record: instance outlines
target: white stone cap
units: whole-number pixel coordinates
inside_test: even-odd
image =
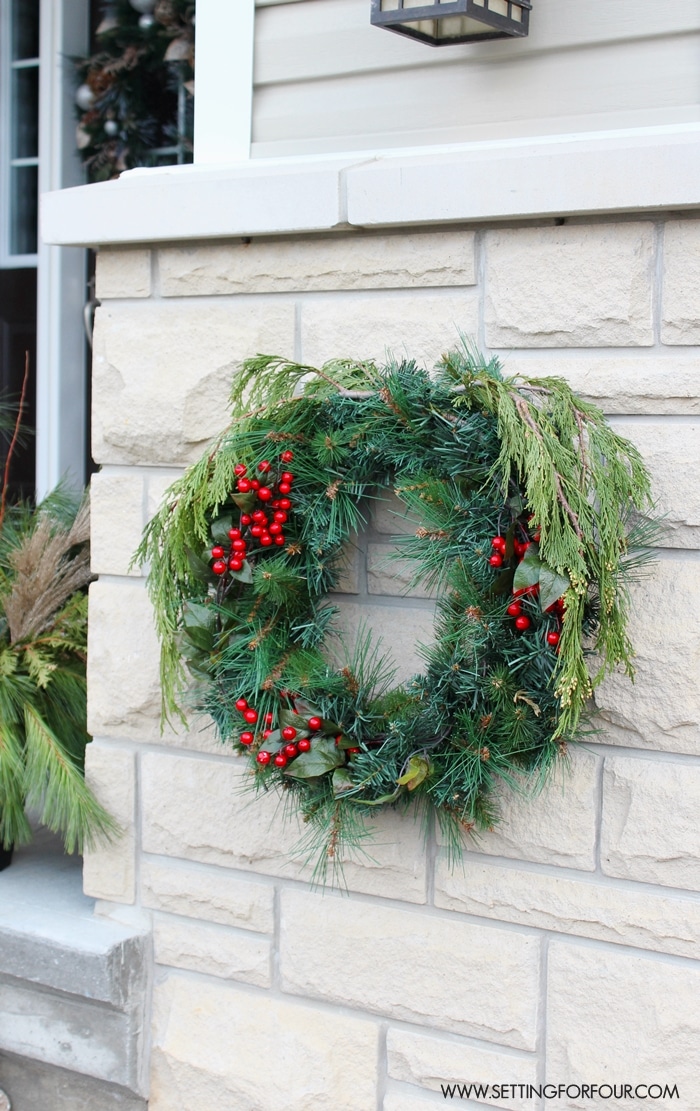
[[[316,232],[349,227],[376,227],[682,209],[700,207],[700,122],[613,131],[482,142],[393,151],[371,151],[342,155],[255,159],[226,166],[197,165],[127,171],[116,181],[76,187],[43,195],[40,203],[43,240],[53,244],[87,246]]]

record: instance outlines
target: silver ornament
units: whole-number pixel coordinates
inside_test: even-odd
[[[104,130],[107,135],[113,137],[117,135],[119,131],[119,126],[118,122],[112,119],[107,119],[104,124]]]
[[[95,99],[95,95],[89,84],[81,84],[75,94],[75,101],[77,105],[81,110],[86,111],[92,107]]]
[[[154,25],[155,21],[153,15],[146,13],[140,16],[138,23],[139,27],[143,30],[148,30]]]
[[[156,0],[130,0],[130,4],[137,12],[144,13],[152,13],[156,5]]]

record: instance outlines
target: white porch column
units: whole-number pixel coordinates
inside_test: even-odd
[[[253,67],[255,0],[197,0],[196,23],[196,80],[194,143],[194,159],[196,163],[219,164],[247,160],[250,156],[253,93]]]

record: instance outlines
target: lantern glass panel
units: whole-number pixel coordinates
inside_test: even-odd
[[[399,10],[399,0],[381,0],[381,10],[384,11]]]
[[[509,13],[507,0],[488,0],[488,8],[495,13],[503,16],[508,17]]]

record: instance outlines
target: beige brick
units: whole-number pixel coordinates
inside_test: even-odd
[[[505,787],[499,797],[499,819],[493,830],[468,839],[465,843],[468,848],[482,854],[496,855],[570,867],[591,871],[595,868],[595,836],[596,780],[599,761],[593,754],[581,748],[572,748],[570,763],[561,762],[545,788],[538,794],[526,788],[522,794]]]
[[[604,224],[493,230],[486,234],[487,265],[486,342],[491,347],[559,347],[650,346],[652,342],[652,290],[653,226],[647,223]]]
[[[106,250],[98,252],[96,260],[96,297],[100,300],[119,298],[146,298],[151,296],[151,259],[149,250],[137,248]]]
[[[360,630],[370,630],[375,644],[381,653],[386,655],[390,665],[396,669],[395,682],[402,682],[424,670],[424,665],[417,652],[418,643],[431,643],[433,636],[433,614],[431,609],[366,604],[335,600],[339,612],[332,626],[337,636],[328,639],[328,649],[340,664],[345,664],[354,650]]]
[[[697,1079],[700,1074],[700,1012],[697,1005],[700,988],[700,968],[688,962],[678,965],[613,949],[569,945],[562,941],[550,945],[548,968],[547,1058],[547,1080],[572,1084],[677,1084],[681,1100],[650,1100],[648,1105],[681,1111],[694,1111],[697,1106]],[[624,1111],[646,1103],[628,1100],[576,1098],[574,1092],[570,1098],[547,1100],[547,1110],[572,1109]]]
[[[144,858],[141,864],[141,899],[144,906],[188,917],[259,932],[271,933],[274,926],[273,913],[274,891],[272,885],[243,879],[218,869],[188,866],[177,861],[160,861]]]
[[[379,533],[387,535],[400,535],[413,534],[420,525],[420,520],[409,514],[406,505],[392,492],[384,490],[378,492],[376,499],[372,503],[372,511],[371,522],[375,530]]]
[[[700,752],[700,694],[697,683],[689,679],[695,672],[700,653],[700,564],[691,560],[659,561],[641,582],[632,585],[629,630],[635,650],[636,680],[633,684],[619,671],[607,678],[596,690],[596,702],[610,739],[618,744],[696,754]]]
[[[342,553],[340,561],[340,572],[336,586],[331,593],[341,593],[358,594],[360,587],[360,566],[363,553],[358,549],[357,537],[353,537],[347,544]]]
[[[436,865],[435,902],[438,906],[483,917],[520,924],[694,958],[700,942],[700,904],[695,898],[666,896],[646,888],[599,882],[583,876],[573,878],[494,864],[466,858],[460,867],[452,868],[443,856]]]
[[[302,828],[295,818],[286,819],[279,799],[274,792],[256,797],[250,794],[250,780],[243,760],[213,761],[162,752],[144,754],[142,761],[143,822],[143,847],[145,852],[290,878],[310,879],[312,870],[294,851],[302,836]],[[371,835],[361,855],[343,862],[345,882],[350,889],[419,903],[425,902],[426,876],[426,856],[420,819],[388,811],[367,821]],[[192,807],[193,796],[207,801],[205,807]]]
[[[700,768],[686,763],[612,756],[605,761],[601,850],[601,865],[606,874],[695,890],[700,889],[700,827],[697,818],[700,801]]]
[[[662,358],[653,351],[641,350],[633,355],[619,355],[614,351],[598,354],[592,351],[575,355],[558,352],[518,354],[509,354],[503,359],[506,373],[540,376],[553,375],[565,378],[577,393],[598,405],[608,414],[700,415],[700,359],[677,351],[667,352]]]
[[[97,899],[105,899],[133,905],[135,898],[135,759],[133,752],[92,741],[86,749],[86,780],[98,799],[119,825],[122,831],[111,844],[102,843],[85,848],[83,866],[83,882],[85,894]]]
[[[460,1040],[421,1034],[404,1029],[388,1029],[387,1040],[388,1074],[392,1079],[409,1083],[440,1093],[442,1083],[522,1084],[533,1084],[537,1082],[537,1060],[533,1057],[522,1057],[475,1045]],[[490,1106],[505,1108],[509,1111],[531,1111],[532,1103],[509,1093],[505,1099],[481,1100]]]
[[[291,356],[294,348],[294,305],[290,302],[251,303],[247,301],[193,302],[175,301],[104,306],[97,311],[93,369],[93,457],[99,463],[183,464],[199,456],[204,446],[225,427],[228,417],[228,397],[233,374],[243,360],[261,351]]]
[[[281,896],[280,976],[283,990],[368,1010],[391,1017],[525,1049],[535,1048],[540,940],[533,936],[465,922],[454,919],[334,896],[285,889]]]
[[[265,987],[270,986],[271,945],[269,941],[240,931],[232,931],[218,925],[185,922],[156,915],[153,928],[154,956],[157,964],[184,969]]]
[[[146,473],[146,517],[148,521],[152,519],[165,500],[168,491],[172,485],[182,474],[182,470],[164,469],[159,472],[151,471]]]
[[[478,305],[476,291],[457,294],[415,296],[411,295],[340,298],[315,298],[302,304],[302,355],[304,362],[317,366],[330,359],[340,357],[386,361],[388,351],[398,358],[415,359],[418,364],[432,367],[444,352],[458,344],[460,331],[469,335],[476,334]]]
[[[382,1111],[435,1111],[436,1105],[432,1097],[424,1097],[420,1095],[407,1094],[406,1089],[390,1090],[385,1095],[382,1104]],[[462,1105],[468,1109],[474,1105],[468,1103]]]
[[[663,259],[664,263],[662,305],[661,339],[664,344],[675,345],[700,344],[700,308],[698,292],[700,288],[700,220],[667,221],[664,231]]]
[[[344,235],[331,238],[286,239],[275,241],[170,248],[159,251],[161,290],[164,296],[207,295],[291,291],[426,287],[474,285],[475,281],[474,235],[470,232],[443,231],[402,235]]]
[[[144,522],[143,518],[144,484],[142,475],[138,473],[114,474],[101,472],[92,476],[90,487],[91,529],[91,568],[97,574],[140,576],[139,567],[130,568],[130,564],[141,539]]]
[[[428,598],[435,597],[435,590],[428,589],[420,584],[410,588],[418,565],[416,561],[396,558],[396,546],[388,544],[370,543],[367,550],[367,589],[369,594],[394,595],[418,598]]]
[[[375,1104],[378,1069],[378,1032],[375,1022],[312,1008],[226,984],[202,981],[173,973],[155,987],[150,1111],[173,1111],[177,1108],[200,1108],[207,1111],[270,1111],[280,1108],[291,1111],[366,1111]]]

